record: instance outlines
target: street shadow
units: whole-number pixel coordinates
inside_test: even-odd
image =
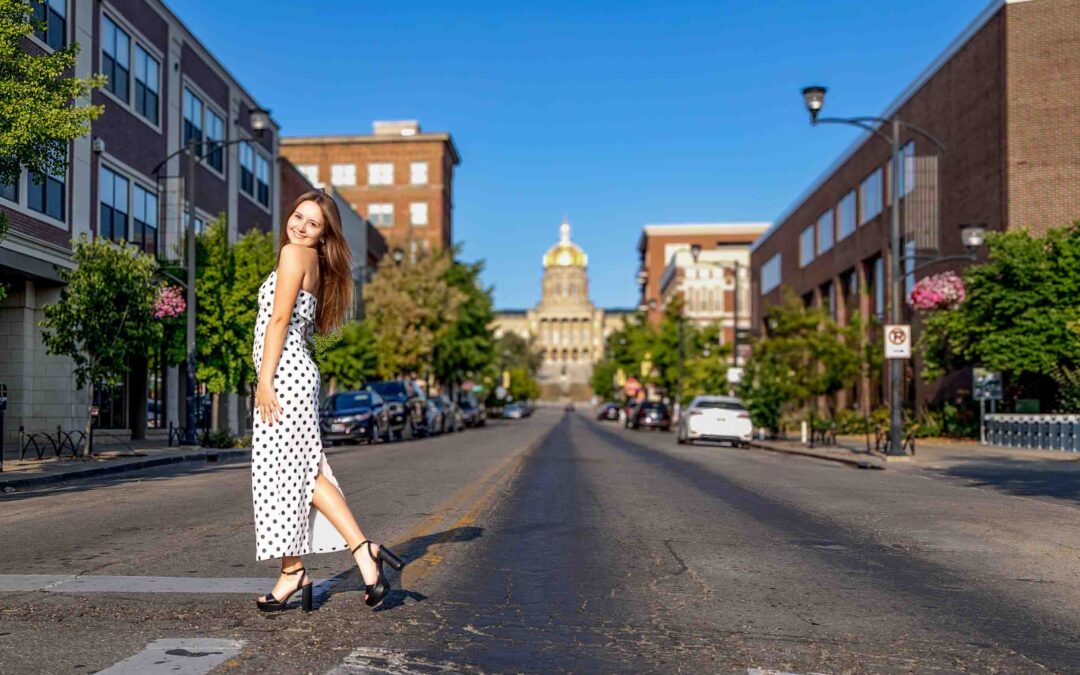
[[[926,469],[927,471],[962,481],[969,486],[995,489],[1012,495],[1030,497],[1047,497],[1080,503],[1080,463],[1051,460],[1030,460],[1009,458],[990,460],[967,461],[942,469]],[[945,457],[941,460],[961,459]]]
[[[394,552],[405,561],[407,565],[423,557],[435,545],[463,543],[476,540],[483,535],[484,527],[464,526],[413,538],[394,545]],[[323,604],[330,596],[345,592],[358,592],[363,593],[362,578],[357,567],[353,565],[347,570],[328,580],[327,586],[330,590],[317,600],[317,604]],[[429,597],[418,592],[402,588],[393,588],[374,611],[387,611],[403,606],[409,598],[420,603]],[[399,582],[401,577],[386,565],[384,571],[388,576],[393,573]]]

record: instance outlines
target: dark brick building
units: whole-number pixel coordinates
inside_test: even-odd
[[[964,223],[983,223],[992,231],[1026,228],[1037,234],[1080,218],[1080,107],[1076,103],[1080,74],[1080,0],[995,0],[880,116],[887,119],[895,116],[932,132],[948,149],[940,156],[933,145],[913,133],[903,138],[905,156],[902,207],[915,214],[913,195],[931,195],[929,215],[920,223],[905,214],[905,251],[922,249],[945,256],[964,253],[959,230]],[[781,287],[789,287],[807,302],[826,306],[842,322],[857,310],[866,315],[886,316],[889,275],[889,148],[878,138],[866,135],[848,148],[815,184],[811,185],[755,244],[751,256],[755,327],[761,328],[762,309],[781,298]],[[841,395],[838,404],[872,406],[882,401],[884,375]],[[934,397],[945,383],[916,380],[906,397],[925,401]],[[919,268],[918,276],[960,267],[955,262]],[[867,111],[826,110],[827,115],[861,114]],[[971,386],[957,375],[953,384]],[[915,276],[905,273],[908,289]],[[918,360],[908,366],[918,372]]]

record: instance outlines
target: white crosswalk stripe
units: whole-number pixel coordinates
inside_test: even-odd
[[[371,675],[380,674],[407,675],[468,673],[482,672],[475,668],[463,669],[459,664],[433,661],[398,651],[376,648],[361,647],[352,652],[336,667],[328,671],[324,675]]]
[[[180,638],[178,639],[159,639],[150,643],[140,652],[103,670],[98,671],[98,675],[204,675],[229,659],[238,655],[247,641],[242,640],[203,638]]]

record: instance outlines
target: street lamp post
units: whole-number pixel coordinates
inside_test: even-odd
[[[802,93],[802,99],[810,113],[810,124],[849,124],[871,133],[886,141],[890,148],[892,195],[889,217],[889,246],[891,254],[889,270],[892,275],[890,298],[889,319],[893,324],[903,323],[904,283],[900,264],[901,248],[900,205],[903,190],[900,145],[901,126],[930,140],[940,151],[945,152],[945,145],[931,133],[914,124],[894,117],[890,120],[877,117],[833,118],[822,118],[818,116],[825,103],[825,86],[806,86]],[[904,362],[900,359],[891,359],[889,366],[889,456],[907,456],[902,439],[904,426],[902,398],[903,392]],[[952,259],[974,259],[976,246],[981,245],[985,227],[964,225],[963,238],[972,253],[968,256],[931,257],[925,265]],[[888,124],[891,128],[891,135],[882,132],[881,127]]]
[[[196,293],[196,243],[195,222],[195,167],[210,153],[241,142],[248,141],[248,138],[238,138],[225,142],[196,140],[192,138],[180,149],[170,154],[155,167],[153,173],[160,177],[160,171],[169,160],[183,153],[187,154],[188,162],[184,180],[187,220],[186,229],[186,253],[185,257],[186,275],[186,385],[185,390],[186,412],[181,445],[199,445],[196,433],[195,387]],[[249,110],[249,125],[260,137],[270,125],[269,111],[257,107]],[[209,146],[209,153],[199,153],[202,146]]]

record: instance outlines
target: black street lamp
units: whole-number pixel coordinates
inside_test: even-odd
[[[195,198],[195,167],[215,151],[250,139],[242,137],[226,142],[190,139],[182,148],[170,154],[156,166],[153,172],[159,179],[161,169],[171,159],[185,152],[189,158],[184,182],[187,205],[186,246],[186,302],[187,306],[186,337],[187,356],[186,361],[186,412],[181,445],[199,445],[195,430],[196,422],[195,399],[195,364],[196,298],[195,293],[196,275]],[[248,110],[248,124],[260,138],[271,125],[269,111],[256,107]],[[207,146],[208,152],[201,152],[203,146]]]
[[[890,249],[891,253],[890,268],[892,279],[890,295],[890,323],[901,324],[903,320],[902,309],[904,290],[900,260],[902,255],[900,209],[902,169],[900,147],[901,127],[917,133],[931,142],[944,154],[945,145],[929,132],[911,123],[895,117],[888,119],[872,116],[863,116],[847,118],[823,118],[818,116],[824,105],[826,87],[814,85],[803,88],[802,93],[804,103],[810,115],[812,125],[831,123],[856,126],[877,136],[889,144],[891,152],[890,160],[891,172]],[[902,398],[904,369],[902,359],[890,359],[890,434],[887,454],[891,456],[907,456],[902,441],[903,426],[902,413]],[[887,125],[891,126],[891,134],[884,133],[881,128]],[[974,242],[976,231],[968,232]],[[939,262],[943,259],[939,258],[930,262]]]

